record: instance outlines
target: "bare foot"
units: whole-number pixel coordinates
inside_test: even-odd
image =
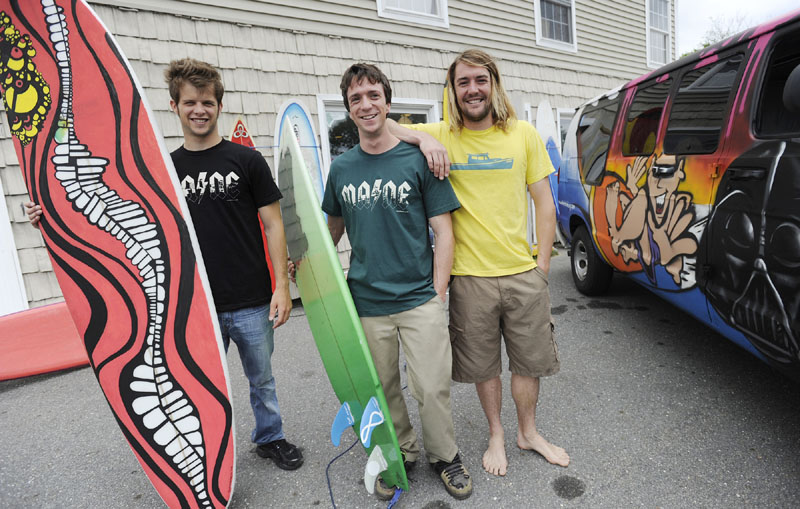
[[[533,437],[529,439],[520,433],[518,436],[518,445],[521,449],[534,451],[540,454],[550,463],[564,467],[568,466],[570,461],[569,456],[565,450],[546,441],[540,434],[536,433]]]
[[[508,463],[504,445],[504,435],[496,435],[490,436],[489,445],[483,457],[483,468],[489,473],[498,476],[502,476],[506,475]]]

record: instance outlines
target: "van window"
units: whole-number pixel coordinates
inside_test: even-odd
[[[668,79],[662,82],[638,89],[628,112],[622,150],[623,155],[628,156],[652,154],[655,148],[658,128],[672,80]]]
[[[741,55],[736,56],[687,72],[682,79],[671,110],[664,142],[664,152],[668,154],[702,154],[715,152],[719,144],[720,136],[728,108],[729,98],[737,78],[740,65],[743,59]]]
[[[580,164],[580,170],[585,184],[596,185],[600,183],[604,172],[609,144],[618,107],[618,97],[613,99],[604,98],[599,101],[597,106],[587,109],[580,118],[578,129],[578,153]]]
[[[785,38],[776,44],[770,58],[756,116],[756,134],[765,137],[777,137],[796,136],[800,135],[800,116],[790,113],[783,104],[783,90],[788,77],[792,70],[800,64],[800,34],[795,34],[791,37]]]

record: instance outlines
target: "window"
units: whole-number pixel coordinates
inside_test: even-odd
[[[610,139],[613,129],[619,102],[617,94],[612,98],[604,98],[598,101],[597,106],[590,106],[581,117],[578,129],[578,154],[581,174],[586,184],[595,185],[600,183],[604,173]]]
[[[756,116],[756,131],[759,136],[766,137],[775,137],[800,136],[800,116],[789,112],[783,103],[784,88],[790,73],[800,64],[800,36],[796,35],[790,38],[786,38],[776,44],[770,58]]]
[[[652,154],[655,148],[659,125],[672,81],[670,78],[661,82],[637,90],[627,116],[622,151],[625,156]]]
[[[575,26],[575,0],[534,0],[534,7],[536,38],[537,45],[574,52],[577,52],[577,44]]]
[[[575,110],[570,108],[558,108],[557,111],[558,116],[557,117],[558,128],[560,135],[560,144],[559,149],[562,150],[565,142],[568,129],[571,121],[575,114]]]
[[[648,66],[654,68],[662,66],[671,60],[670,15],[670,0],[647,0],[647,50]]]
[[[344,107],[341,95],[318,95],[317,99],[320,125],[320,133],[325,168],[323,177],[327,181],[327,175],[332,161],[339,155],[345,152],[357,144],[359,140],[357,128]],[[410,99],[405,99],[393,97],[389,117],[401,124],[406,123],[428,123],[440,121],[438,104],[433,101]]]
[[[447,28],[449,27],[449,23],[447,9],[447,0],[377,0],[377,4],[378,16],[391,19]]]
[[[664,143],[664,152],[670,154],[693,154],[712,153],[716,151],[728,108],[729,98],[737,80],[738,72],[742,59],[741,54],[731,58],[713,63],[686,73],[682,78],[671,110]]]

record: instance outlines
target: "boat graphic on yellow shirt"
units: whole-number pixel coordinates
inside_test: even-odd
[[[451,170],[502,170],[511,169],[513,166],[513,158],[490,158],[488,153],[481,153],[477,154],[468,154],[468,163],[453,163],[450,167]]]

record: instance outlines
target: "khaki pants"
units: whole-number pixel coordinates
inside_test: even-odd
[[[408,383],[411,395],[418,401],[424,444],[429,462],[451,461],[459,451],[455,442],[450,399],[450,384],[452,360],[450,343],[444,306],[437,295],[425,304],[400,313],[381,316],[360,318],[378,375],[384,391],[400,446],[408,461],[416,461],[420,451],[416,434],[411,425],[402,391],[399,367],[399,345],[402,344],[407,363]]]

